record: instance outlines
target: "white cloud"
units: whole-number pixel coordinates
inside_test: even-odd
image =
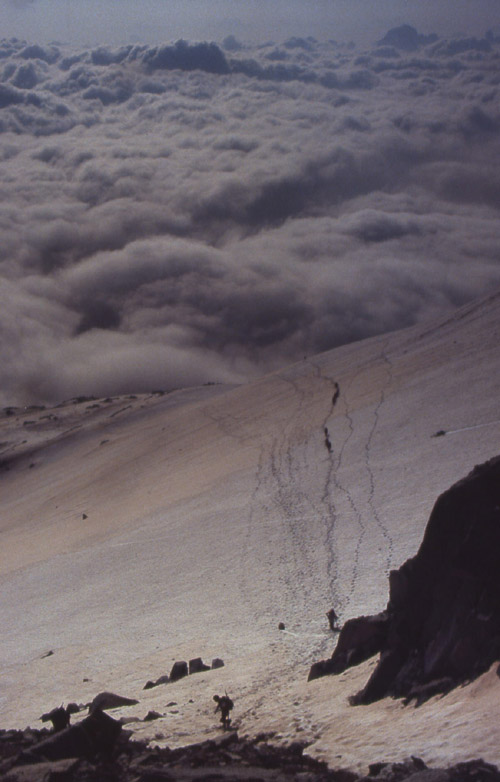
[[[78,50],[11,42],[0,44],[1,159],[0,272],[4,280],[2,322],[7,339],[0,344],[1,387],[5,402],[58,399],[83,393],[111,393],[210,380],[236,380],[346,341],[404,326],[500,285],[498,206],[500,200],[498,82],[499,43],[489,37],[488,46],[426,42],[416,51],[358,53],[307,38],[253,48],[178,45],[158,48],[148,46]]]

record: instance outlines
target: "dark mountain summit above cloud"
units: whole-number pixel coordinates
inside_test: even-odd
[[[202,43],[190,44],[183,40],[179,40],[172,46],[156,47],[147,51],[143,56],[143,62],[150,70],[163,69],[179,69],[185,71],[200,70],[209,73],[226,74],[231,71],[222,50],[214,43]]]
[[[436,42],[439,37],[435,34],[425,35],[419,34],[415,28],[410,25],[404,24],[390,29],[382,39],[378,43],[379,46],[391,46],[408,52],[412,52],[422,46]]]

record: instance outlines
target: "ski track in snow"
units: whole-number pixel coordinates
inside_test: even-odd
[[[381,390],[379,402],[374,408],[373,419],[373,425],[368,436],[365,446],[365,464],[369,475],[370,489],[368,499],[368,504],[372,512],[373,517],[381,532],[385,542],[387,554],[386,558],[385,575],[389,575],[393,554],[393,542],[387,527],[380,518],[374,499],[376,489],[374,475],[371,466],[371,457],[373,437],[378,427],[380,411],[385,401],[386,388],[389,387],[392,381],[392,365],[384,347],[381,354],[381,357],[385,363],[385,370],[387,379]]]
[[[322,509],[321,514],[325,531],[324,542],[324,547],[327,553],[327,572],[330,591],[330,599],[336,606],[340,606],[340,597],[337,586],[338,575],[337,560],[337,553],[334,541],[334,536],[338,515],[334,492],[331,491],[332,481],[336,487],[337,476],[333,454],[330,450],[328,455],[327,468],[321,498]],[[315,373],[318,379],[327,384],[329,393],[333,392],[329,409],[323,420],[322,425],[323,433],[324,431],[338,401],[339,389],[338,383],[322,373],[321,367],[310,361]],[[342,454],[346,439],[340,449],[337,464],[337,470],[342,458]]]
[[[351,576],[349,582],[349,588],[346,596],[338,590],[332,589],[333,594],[338,608],[337,613],[341,615],[347,608],[350,599],[354,592],[358,577],[359,559],[359,553],[365,533],[365,528],[362,517],[350,490],[341,480],[340,475],[344,463],[345,451],[354,434],[354,423],[350,412],[348,398],[349,387],[359,373],[356,373],[351,379],[345,391],[340,388],[340,399],[344,405],[344,419],[347,423],[347,432],[338,450],[338,457],[331,460],[331,464],[325,482],[322,501],[329,509],[332,505],[332,493],[338,492],[344,496],[351,510],[357,526],[357,539],[351,567]],[[335,557],[333,553],[335,549],[334,542],[335,528],[332,524],[329,537],[332,554],[330,562],[330,578],[335,584],[338,580],[338,572],[334,572]],[[324,421],[325,426],[333,410],[331,408],[330,414]],[[335,453],[337,443],[333,443],[333,452]],[[330,381],[333,388],[333,380]]]
[[[500,423],[500,418],[495,420],[479,424],[469,426],[445,431],[444,435],[456,434],[481,428],[492,426]]]
[[[270,595],[281,595],[281,604],[275,607],[285,618],[292,608],[294,616],[308,616],[310,591],[320,595],[326,605],[334,605],[338,613],[346,615],[359,583],[362,552],[367,537],[377,529],[385,547],[385,573],[389,572],[393,554],[393,541],[378,511],[376,501],[376,481],[373,463],[374,441],[386,395],[392,381],[392,365],[384,346],[374,364],[364,365],[341,387],[335,379],[324,374],[320,365],[309,359],[306,363],[312,368],[314,380],[324,385],[328,406],[321,424],[321,449],[325,449],[317,464],[310,464],[312,443],[315,449],[318,438],[315,425],[313,432],[300,431],[301,421],[307,420],[307,407],[310,395],[300,377],[281,376],[281,380],[293,389],[296,410],[281,425],[262,436],[252,490],[247,504],[239,562],[239,590],[255,621],[263,615],[253,597],[257,588],[251,568],[252,552],[257,548],[267,561]],[[357,382],[375,366],[383,367],[378,399],[371,410],[365,433],[357,415],[351,409],[350,397]],[[213,410],[206,416],[215,423],[220,431],[242,444],[252,435],[245,436],[247,422]],[[356,486],[358,493],[356,498],[347,479],[350,445],[364,438],[361,448],[366,481]],[[353,548],[352,561],[339,564],[336,536],[339,532],[339,519],[345,510],[349,511]],[[312,497],[310,475],[316,469],[324,471],[321,493]],[[311,517],[319,526],[312,524],[310,531],[306,525]]]
[[[245,517],[239,559],[238,586],[242,599],[256,623],[263,618],[262,602],[254,597],[261,584],[254,584],[254,576],[250,564],[257,548],[260,557],[266,557],[266,572],[270,574],[267,589],[271,600],[276,600],[275,611],[285,619],[288,615],[309,617],[311,593],[322,595],[325,605],[329,605],[335,595],[335,553],[329,537],[333,526],[332,517],[336,513],[332,497],[325,506],[323,498],[310,497],[309,482],[310,471],[316,467],[309,463],[307,451],[310,445],[310,433],[301,431],[299,422],[307,419],[307,406],[309,402],[308,379],[282,377],[281,379],[293,389],[295,412],[277,427],[263,433],[259,442],[259,455],[254,475],[253,485],[246,507],[241,509]],[[221,431],[241,444],[245,441],[246,422],[212,410],[207,416]],[[319,519],[324,532],[319,551],[315,522],[308,530],[308,519]],[[296,638],[331,640],[329,634],[322,635],[303,632],[294,634]],[[336,384],[328,378],[324,378],[315,370],[317,378],[327,384],[329,393],[336,390]],[[301,648],[294,651],[294,662],[300,663],[303,658]],[[327,582],[325,586],[323,560],[326,560]],[[332,465],[328,459],[328,471]]]
[[[269,488],[275,500],[275,511],[282,529],[280,539],[281,546],[280,569],[284,574],[287,603],[284,607],[285,612],[291,606],[295,616],[309,617],[310,592],[319,593],[322,576],[318,566],[314,534],[307,529],[307,519],[316,513],[308,492],[304,491],[301,484],[301,469],[300,458],[303,453],[304,443],[296,429],[296,421],[303,420],[308,399],[304,389],[300,385],[300,379],[282,378],[285,382],[290,384],[295,395],[296,405],[294,415],[290,416],[278,436],[273,438],[270,457]],[[300,662],[300,652],[297,656],[297,662]]]
[[[355,382],[368,369],[364,366],[351,378],[345,389],[340,387],[336,381],[323,375],[321,368],[313,364],[317,377],[329,383],[334,392],[329,411],[323,421],[323,430],[328,438],[333,436],[328,426],[337,404],[344,406],[343,420],[347,423],[347,430],[340,442],[335,440],[329,454],[329,462],[321,500],[326,509],[326,539],[325,544],[330,553],[328,565],[328,572],[332,597],[341,613],[346,611],[355,592],[359,576],[361,550],[366,536],[369,530],[368,521],[364,516],[348,485],[342,479],[341,474],[346,461],[346,454],[350,441],[358,432],[349,403],[349,392]],[[367,507],[383,538],[386,550],[386,562],[385,573],[389,572],[393,554],[393,541],[386,526],[380,517],[375,503],[376,483],[372,465],[373,438],[378,428],[381,409],[385,401],[386,390],[392,382],[392,365],[384,347],[380,355],[385,371],[385,379],[382,384],[379,400],[373,408],[372,421],[362,451],[364,455],[364,465],[368,478],[368,490],[365,497]],[[355,545],[347,593],[342,595],[337,585],[339,576],[338,572],[334,538],[339,512],[334,499],[336,495],[342,495],[350,509],[357,528]],[[341,417],[334,417],[335,434],[337,435],[340,427],[337,423]]]

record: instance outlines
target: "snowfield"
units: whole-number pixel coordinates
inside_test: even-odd
[[[500,453],[500,293],[437,320],[312,356],[254,382],[235,387],[213,385],[167,393],[71,401],[51,409],[14,410],[0,418],[1,497],[0,540],[0,727],[24,727],[61,702],[88,702],[102,689],[139,699],[140,703],[113,714],[141,719],[153,708],[166,716],[152,723],[130,723],[136,734],[174,747],[218,734],[212,694],[227,689],[235,702],[234,721],[242,735],[273,731],[276,741],[305,740],[309,752],[333,765],[362,769],[370,763],[416,755],[435,765],[478,757],[500,764],[500,683],[494,668],[473,683],[415,709],[393,700],[352,708],[346,698],[365,684],[374,659],[341,675],[306,683],[311,662],[331,654],[335,642],[324,613],[333,605],[341,620],[381,610],[387,602],[389,571],[416,553],[436,497],[479,463]],[[146,691],[143,684],[169,672],[174,660],[222,657],[226,666]]]

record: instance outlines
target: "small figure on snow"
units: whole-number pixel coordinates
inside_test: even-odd
[[[337,623],[338,619],[337,615],[334,609],[332,607],[326,614],[329,623],[330,629],[334,632],[341,630]]]
[[[224,696],[214,695],[213,699],[217,704],[215,712],[220,711],[221,713],[221,717],[220,721],[224,729],[228,729],[230,727],[231,721],[229,714],[233,708],[234,704],[230,697],[226,693]]]

